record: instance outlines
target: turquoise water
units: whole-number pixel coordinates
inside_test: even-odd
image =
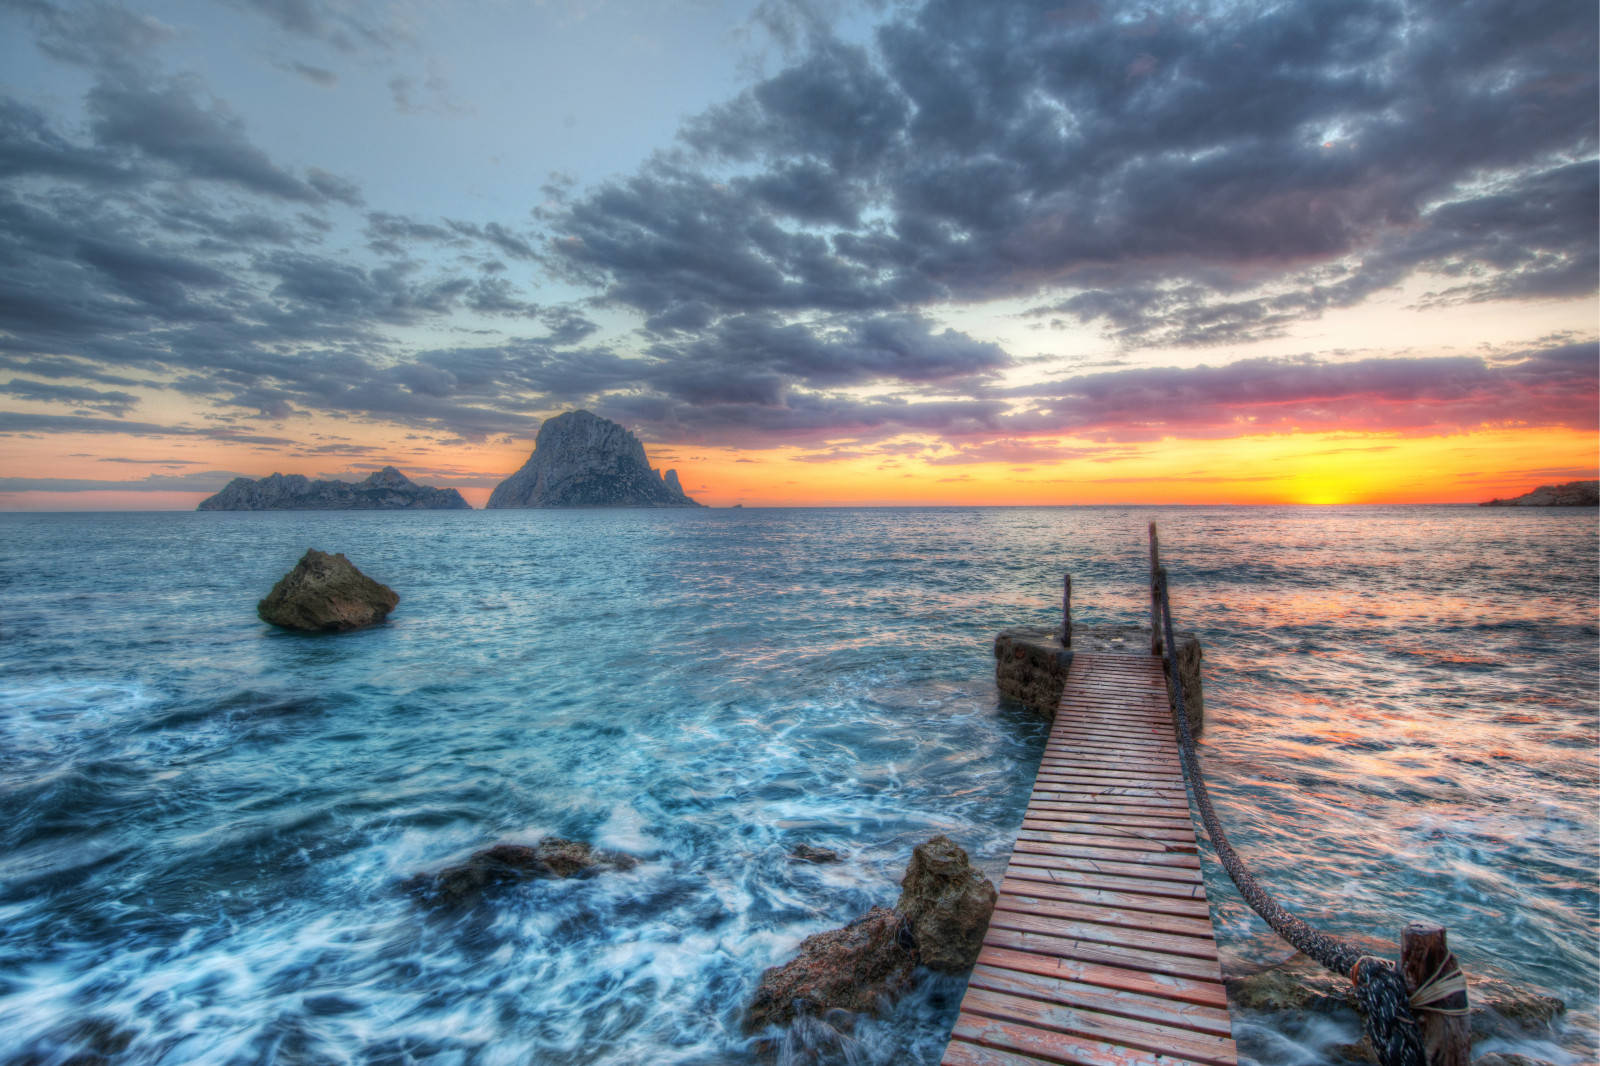
[[[1206,641],[1207,725],[1202,757],[1236,845],[1284,901],[1324,928],[1391,939],[1413,917],[1442,921],[1469,970],[1493,971],[1566,998],[1575,1008],[1559,1041],[1523,1048],[1562,1063],[1594,1057],[1597,950],[1597,568],[1595,512],[1443,509],[1015,509],[0,515],[0,1062],[61,1063],[89,1050],[114,1063],[747,1063],[759,1058],[738,1017],[763,968],[786,959],[800,939],[893,899],[912,845],[939,831],[954,837],[998,881],[1043,747],[1044,723],[995,697],[990,642],[1003,625],[1054,622],[1061,573],[1071,570],[1080,622],[1143,620],[1146,521],[1160,522],[1178,620]],[[498,840],[533,841],[552,833],[630,852],[645,861],[629,873],[521,885],[469,914],[426,917],[395,885]],[[255,619],[254,603],[308,546],[341,552],[402,595],[389,625],[353,635],[308,638],[275,631]],[[860,1063],[937,1063],[963,986],[939,978],[856,1031],[847,1055]],[[1321,1062],[1338,1026],[1308,1033],[1251,1017],[1235,1019],[1243,1048],[1263,1062]],[[1214,866],[1205,871],[1225,954],[1249,959],[1282,953]],[[790,863],[799,842],[845,852],[836,867]]]

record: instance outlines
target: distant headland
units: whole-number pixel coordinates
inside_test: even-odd
[[[1600,506],[1600,480],[1580,480],[1561,484],[1542,486],[1522,495],[1507,499],[1498,498],[1483,502],[1478,506],[1508,506],[1525,507],[1548,506]]]
[[[324,510],[367,510],[472,509],[456,489],[441,489],[416,484],[394,467],[386,466],[361,482],[352,483],[335,480],[312,480],[300,474],[285,475],[278,473],[260,479],[236,478],[219,492],[200,503],[197,509],[203,511]]]
[[[523,466],[494,489],[486,506],[491,509],[565,507],[703,507],[684,493],[674,470],[659,473],[650,467],[642,445],[634,435],[616,423],[581,409],[546,420],[540,427],[532,454]]]

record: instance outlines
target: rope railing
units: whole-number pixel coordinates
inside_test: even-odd
[[[1184,699],[1183,681],[1178,666],[1166,569],[1159,562],[1156,528],[1151,522],[1152,603],[1152,649],[1163,657],[1179,741],[1180,761],[1203,824],[1220,862],[1249,906],[1284,940],[1317,962],[1353,981],[1365,1031],[1382,1066],[1455,1066],[1466,1061],[1466,983],[1453,954],[1444,948],[1444,930],[1418,923],[1408,926],[1402,939],[1402,966],[1366,953],[1347,941],[1319,930],[1285,909],[1253,876],[1231,844],[1211,802],[1196,752]],[[1414,1011],[1433,1015],[1420,1023]],[[1418,976],[1418,966],[1430,967]]]

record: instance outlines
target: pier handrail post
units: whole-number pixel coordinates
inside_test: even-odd
[[[1151,650],[1153,655],[1163,655],[1163,646],[1160,595],[1158,575],[1160,571],[1159,544],[1156,523],[1152,520],[1149,524],[1151,624]]]
[[[1063,586],[1062,613],[1062,634],[1061,641],[1063,648],[1070,648],[1072,643],[1071,599],[1072,585],[1072,579],[1070,573],[1064,575]]]
[[[1414,998],[1427,1000],[1416,1012],[1429,1066],[1468,1066],[1470,1055],[1470,1022],[1467,1014],[1468,1000],[1464,977],[1447,944],[1446,930],[1437,924],[1415,921],[1403,927],[1400,942],[1400,967]],[[1430,983],[1434,987],[1418,995]]]

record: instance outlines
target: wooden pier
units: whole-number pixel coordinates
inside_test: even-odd
[[[943,1063],[947,1066],[1036,1066],[1040,1064],[1116,1064],[1120,1066],[1236,1066],[1237,1058],[1160,657],[1079,652],[1072,657],[1065,688],[1009,867]]]

